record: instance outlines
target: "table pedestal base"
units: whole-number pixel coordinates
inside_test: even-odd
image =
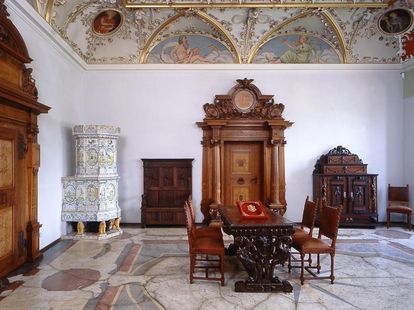
[[[250,283],[247,281],[237,281],[235,284],[235,291],[238,292],[262,293],[269,292],[288,292],[288,293],[292,292],[293,288],[291,284],[286,280],[281,281],[277,278],[273,278],[273,281],[270,283]]]

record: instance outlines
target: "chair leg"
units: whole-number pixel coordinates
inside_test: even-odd
[[[301,260],[301,272],[300,277],[301,285],[305,284],[304,283],[304,258],[305,254],[301,253],[300,252]]]
[[[288,263],[288,271],[290,274],[292,267],[291,262],[291,258],[292,254],[289,254]]]
[[[389,229],[390,221],[390,213],[387,209],[387,229]]]
[[[194,275],[193,275],[195,267],[195,258],[196,260],[195,254],[190,254],[190,284],[194,283],[193,282],[193,279]]]
[[[309,267],[311,267],[312,261],[311,253],[309,253],[308,259],[308,263]]]
[[[334,278],[335,280],[334,273],[334,254],[329,255],[331,256],[331,276],[330,274],[331,284],[335,283],[334,282]]]
[[[407,214],[408,228],[410,232],[411,230],[411,226],[412,226],[411,222],[411,218],[412,214],[413,213],[409,212]]]
[[[222,255],[220,255],[220,264],[221,280],[221,286],[224,286],[224,256]]]
[[[317,264],[316,269],[317,267],[317,272],[319,275],[321,267],[320,264],[320,254],[317,254]]]

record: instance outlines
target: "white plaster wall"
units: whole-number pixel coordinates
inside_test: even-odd
[[[38,209],[39,222],[43,225],[40,231],[40,249],[66,234],[66,223],[61,223],[61,214],[62,194],[61,177],[74,173],[73,153],[71,127],[82,120],[83,78],[82,72],[73,61],[69,59],[61,49],[53,44],[50,39],[39,27],[38,23],[45,23],[44,27],[50,27],[42,20],[34,21],[25,14],[38,15],[26,2],[14,3],[6,2],[13,22],[20,32],[28,48],[30,57],[35,60],[29,66],[33,68],[33,74],[39,93],[39,102],[48,105],[51,109],[48,114],[39,115],[38,123],[40,132],[38,140],[41,146],[41,165],[38,176],[39,188],[38,201],[39,211]]]
[[[404,122],[405,126],[404,131],[404,151],[405,156],[404,161],[404,181],[402,185],[409,184],[410,188],[410,194],[411,208],[413,208],[414,203],[414,145],[413,141],[414,133],[414,94],[413,90],[414,80],[414,69],[408,70],[405,75],[404,86]],[[400,216],[395,214],[395,217],[399,216],[399,220],[405,220],[405,216],[401,215]]]
[[[368,173],[378,173],[378,193],[380,220],[385,220],[386,185],[390,182],[403,182],[403,109],[402,84],[399,72],[395,70],[321,70],[316,65],[314,70],[305,70],[301,66],[288,70],[254,70],[228,69],[224,66],[216,70],[108,70],[90,71],[85,74],[85,123],[117,125],[122,129],[118,155],[120,182],[120,203],[124,222],[140,222],[140,211],[143,177],[141,158],[194,158],[193,171],[193,196],[196,206],[201,202],[201,141],[202,131],[194,124],[204,118],[202,105],[213,100],[215,94],[226,94],[238,78],[252,78],[263,94],[275,94],[275,101],[285,103],[284,117],[296,123],[285,132],[288,143],[286,147],[286,186],[288,207],[287,216],[294,221],[300,221],[306,195],[312,196],[312,173],[314,165],[319,156],[338,145],[342,145],[359,155],[368,166]],[[201,214],[198,210],[197,220],[201,221]]]

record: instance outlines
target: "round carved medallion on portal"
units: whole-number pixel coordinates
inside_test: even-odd
[[[256,99],[255,94],[251,91],[247,89],[240,89],[233,93],[232,99],[235,109],[242,113],[247,113],[251,111],[254,107],[256,104]]]

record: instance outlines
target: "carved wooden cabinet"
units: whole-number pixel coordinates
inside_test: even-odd
[[[316,164],[313,174],[313,190],[314,200],[319,199],[320,207],[343,205],[341,217],[341,222],[342,226],[349,225],[351,226],[371,224],[378,221],[377,204],[377,174],[367,174],[367,167],[357,155],[353,154],[348,150],[342,146],[338,146],[319,158]]]
[[[148,225],[185,225],[186,221],[183,207],[185,201],[192,192],[192,163],[193,159],[142,159],[144,172],[144,191],[142,196],[141,219],[142,228]]]
[[[32,69],[26,68],[26,64],[31,62],[24,41],[15,27],[9,19],[4,0],[0,0],[0,277],[5,275],[25,262],[34,260],[42,255],[39,250],[39,231],[41,226],[38,221],[37,208],[37,175],[40,164],[40,147],[37,141],[38,130],[37,121],[37,116],[48,111],[49,107],[37,102],[37,91],[34,81],[31,76]]]

